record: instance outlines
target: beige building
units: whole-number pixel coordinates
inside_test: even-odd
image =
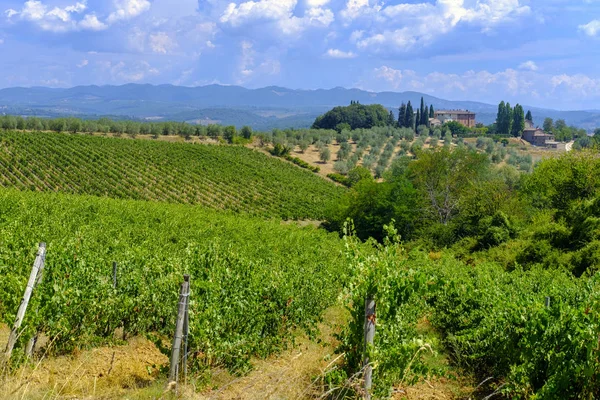
[[[467,110],[439,110],[434,112],[434,118],[438,120],[442,123],[453,121],[458,122],[465,126],[470,128],[474,128],[476,124],[476,119],[475,121],[476,114]]]

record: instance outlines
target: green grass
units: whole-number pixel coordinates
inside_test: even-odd
[[[339,197],[344,190],[310,172],[244,147],[157,142],[142,140],[130,140],[67,134],[14,132],[0,132],[0,186],[22,190],[48,191],[109,197],[120,199],[146,200],[197,205],[266,217],[278,217],[288,219],[323,219],[327,202]]]

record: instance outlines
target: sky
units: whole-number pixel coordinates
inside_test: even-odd
[[[0,0],[0,87],[29,86],[70,87],[80,85],[116,85],[128,83],[170,84],[188,86],[215,84],[238,85],[250,88],[280,86],[296,89],[309,89],[341,87],[378,91],[417,91],[452,100],[473,100],[495,104],[502,100],[529,105],[559,109],[600,109],[600,0],[177,0]]]

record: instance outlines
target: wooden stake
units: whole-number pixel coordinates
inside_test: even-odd
[[[551,300],[549,296],[545,297],[545,307],[548,308],[550,307],[550,300]]]
[[[370,391],[372,386],[372,368],[367,352],[368,348],[373,345],[375,333],[375,302],[372,296],[368,295],[365,300],[365,322],[364,326],[365,342],[365,355],[363,364],[364,372],[364,377],[365,399],[371,399]]]
[[[175,332],[173,340],[169,378],[169,387],[173,381],[176,386],[180,356],[182,338],[185,315],[185,310],[187,299],[189,295],[189,275],[184,275],[184,281],[181,286],[178,308],[178,312]]]
[[[33,354],[38,337],[39,333],[37,331],[34,335],[28,342],[26,346],[26,354],[27,358],[32,358]],[[41,264],[35,284],[34,289],[40,285],[43,281],[43,275],[45,264],[45,252],[43,258],[42,256]],[[39,246],[44,245],[45,248],[45,243],[41,243]],[[37,314],[37,309],[36,312]]]
[[[12,352],[18,336],[18,331],[24,318],[26,310],[32,294],[34,286],[35,286],[38,278],[38,273],[43,266],[46,252],[46,243],[40,243],[37,255],[31,271],[29,279],[21,302],[16,317],[15,322],[9,336],[9,339],[5,351],[5,355],[6,359],[10,359]]]

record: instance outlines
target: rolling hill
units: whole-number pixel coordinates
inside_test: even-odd
[[[410,101],[418,104],[422,95],[428,104],[433,104],[436,109],[467,109],[478,113],[478,121],[488,124],[495,120],[497,105],[468,101],[451,101],[416,92],[372,92],[356,89],[341,88],[310,90],[296,90],[273,86],[257,89],[249,89],[237,86],[212,85],[200,87],[185,87],[169,85],[128,84],[120,86],[80,86],[66,89],[37,87],[27,88],[8,88],[0,90],[0,113],[49,116],[70,115],[91,118],[102,115],[112,115],[127,118],[170,120],[207,123],[211,122],[239,126],[248,125],[257,130],[293,127],[299,128],[310,126],[317,115],[335,106],[346,105],[352,100],[365,104],[379,103],[391,109],[397,109],[402,102]],[[561,111],[525,106],[533,111],[535,123],[541,124],[544,118],[565,119],[567,123],[588,129],[600,126],[600,111],[594,110],[572,111]]]
[[[243,147],[160,142],[50,133],[2,132],[0,136],[0,186],[25,190],[44,191],[101,196],[120,199],[149,200],[173,203],[196,204],[211,208],[267,217],[279,217],[287,219],[322,219],[327,203],[342,194],[342,189],[312,173],[275,158]]]

